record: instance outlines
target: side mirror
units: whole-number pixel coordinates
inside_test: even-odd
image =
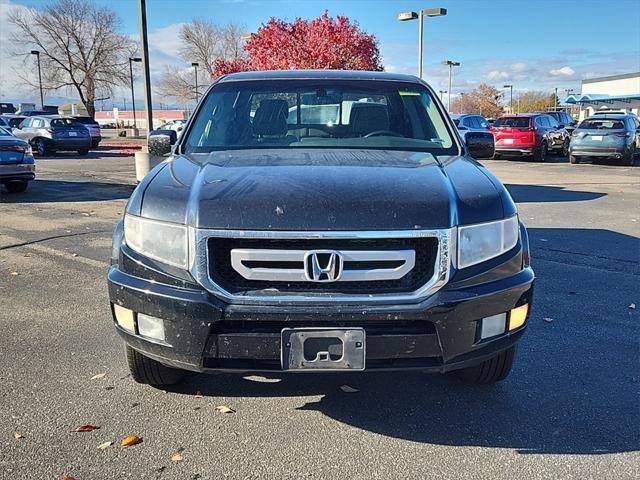
[[[467,130],[469,129],[465,126],[461,125],[456,128],[461,131]]]
[[[466,144],[469,156],[470,156],[476,159],[489,159],[493,157],[495,152],[495,142],[493,134],[489,132],[469,132],[466,136]]]
[[[177,135],[175,131],[171,130],[154,130],[149,135],[148,141],[149,153],[154,156],[163,156],[171,153],[172,145],[176,143],[177,139]]]

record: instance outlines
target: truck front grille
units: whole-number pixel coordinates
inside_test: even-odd
[[[210,237],[207,242],[208,260],[208,274],[211,281],[233,295],[298,295],[313,296],[336,295],[362,295],[388,293],[409,293],[419,289],[433,277],[437,267],[439,241],[437,237],[353,239],[306,239],[242,238]],[[317,251],[320,267],[328,267],[332,258],[328,252],[336,252],[337,263],[331,274],[318,273],[314,281],[309,254]],[[331,278],[333,273],[337,279]]]

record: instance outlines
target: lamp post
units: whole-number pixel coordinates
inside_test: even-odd
[[[132,65],[133,62],[142,62],[142,59],[138,57],[130,58],[129,57],[130,73],[131,97],[132,101],[133,118],[134,128],[134,135],[137,129],[136,109],[135,105],[134,88]]]
[[[40,52],[37,50],[33,50],[29,53],[36,56],[37,58],[38,71],[39,83],[39,87],[41,103],[41,107],[44,111],[43,89],[42,84],[41,71],[40,56]]]
[[[506,84],[508,85],[503,85],[503,88],[509,88],[510,90],[510,114],[513,114],[513,85],[511,84]]]
[[[452,79],[452,69],[455,65],[457,67],[461,65],[461,64],[462,63],[449,60],[445,60],[441,63],[449,67],[449,80],[448,101],[447,109],[450,113],[451,101]]]
[[[429,8],[427,9],[423,9],[418,12],[411,11],[398,13],[397,21],[407,21],[417,19],[419,20],[419,34],[418,53],[418,77],[422,79],[423,67],[423,20],[424,16],[431,17],[443,16],[447,14],[447,10],[443,8]]]
[[[445,90],[439,90],[440,98],[441,101],[443,101],[443,94],[448,92]]]
[[[558,89],[556,86],[554,89],[554,111],[557,111],[558,109],[558,99],[557,95]]]
[[[192,64],[190,64],[194,67],[195,77],[195,89],[196,105],[198,102],[198,82],[197,69],[199,65],[199,63],[197,62],[192,62]]]

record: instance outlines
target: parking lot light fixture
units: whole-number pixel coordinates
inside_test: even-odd
[[[40,52],[37,50],[31,50],[31,54],[36,56],[37,60],[38,70],[39,83],[39,87],[41,103],[41,108],[44,109],[43,91],[42,82],[41,71],[40,56]]]
[[[134,87],[133,77],[132,62],[140,62],[143,60],[137,56],[133,58],[129,58],[130,72],[131,97],[132,101],[132,105],[134,125],[134,131],[137,129],[136,110],[135,106]]]
[[[198,94],[198,80],[197,69],[199,65],[199,63],[197,62],[192,62],[192,64],[190,64],[194,67],[195,77],[195,92],[196,104],[197,104],[199,99]]]
[[[424,16],[430,17],[443,16],[447,14],[447,10],[443,8],[426,8],[428,9],[423,9],[418,12],[412,11],[402,12],[398,14],[397,19],[399,21],[407,21],[417,19],[419,20],[419,32],[418,55],[418,77],[422,79],[423,69],[423,20]]]
[[[502,87],[504,88],[509,88],[510,90],[510,114],[513,114],[513,85],[511,84],[507,84]]]
[[[451,110],[451,101],[452,79],[452,68],[455,67],[459,67],[462,63],[450,60],[445,60],[441,63],[449,67],[449,82],[448,99],[448,103],[447,108],[450,113]]]
[[[440,98],[441,101],[443,101],[443,94],[448,92],[445,90],[439,90]]]

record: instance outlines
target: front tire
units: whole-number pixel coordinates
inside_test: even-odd
[[[171,385],[179,383],[184,377],[186,372],[174,368],[168,367],[158,362],[143,355],[126,344],[125,351],[128,365],[132,378],[138,383],[156,386]]]
[[[86,156],[89,152],[89,150],[87,149],[80,149],[82,150],[78,150],[78,154],[82,156]]]
[[[501,352],[495,356],[475,366],[462,369],[453,372],[460,380],[466,383],[477,384],[492,384],[503,380],[509,375],[515,358],[516,347],[515,345]]]
[[[580,158],[577,156],[573,155],[569,155],[569,160],[571,164],[576,164],[580,163]]]
[[[5,184],[6,189],[11,193],[20,193],[24,192],[27,188],[28,184],[28,181],[20,180],[18,181],[11,181]]]
[[[570,142],[569,139],[565,139],[562,146],[561,155],[566,158],[569,153]]]

